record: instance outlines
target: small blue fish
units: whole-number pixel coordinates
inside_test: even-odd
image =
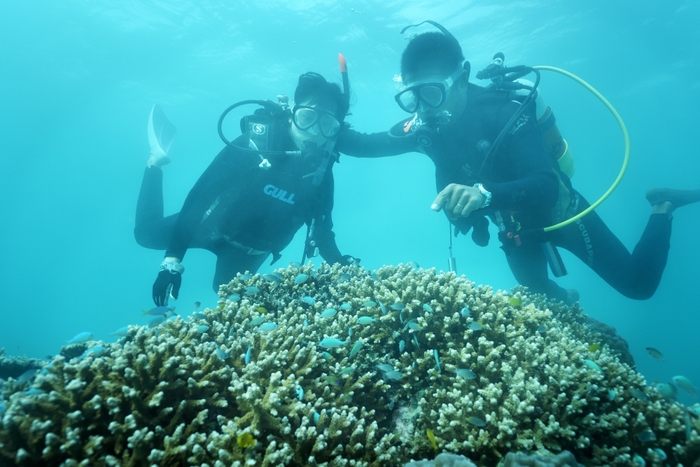
[[[545,333],[546,331],[546,327],[542,325],[538,327],[537,330],[538,333]]]
[[[609,401],[614,401],[617,395],[617,391],[614,389],[609,389],[607,394],[608,396]]]
[[[473,425],[478,427],[482,427],[486,426],[486,422],[482,419],[478,417],[471,417],[465,421]]]
[[[395,370],[391,370],[391,371],[384,372],[384,376],[387,380],[391,380],[395,381],[401,379],[404,375],[400,372]]]
[[[31,381],[38,372],[39,371],[37,368],[33,368],[25,371],[17,378],[17,382],[22,385],[27,383]]]
[[[386,306],[380,301],[378,301],[382,314],[386,315],[388,312]]]
[[[251,354],[252,356],[251,349],[251,344],[249,343],[247,350],[245,354],[244,361],[245,365],[247,365],[250,363],[251,359]]]
[[[309,305],[313,305],[317,302],[316,301],[313,297],[307,296],[305,296],[300,299],[300,300],[305,303]]]
[[[301,401],[303,400],[304,392],[303,388],[299,385],[296,388],[296,392],[298,400]]]
[[[313,421],[315,425],[319,425],[318,424],[320,417],[319,413],[318,413],[314,411],[313,416]]]
[[[265,317],[263,316],[259,316],[250,321],[251,322],[247,325],[251,327],[257,326],[263,323],[265,319]]]
[[[166,321],[167,318],[164,316],[157,316],[153,318],[147,324],[148,328],[153,328],[157,327]]]
[[[35,387],[31,387],[26,392],[25,390],[23,394],[31,396],[36,396],[46,394],[46,391],[40,389]]]
[[[352,306],[348,303],[344,303],[339,307],[344,311],[348,311],[352,310]]]
[[[200,325],[195,328],[196,332],[202,334],[200,333],[204,333],[211,328],[207,325]]]
[[[277,324],[273,322],[268,322],[270,323],[265,323],[258,327],[258,331],[263,332],[270,332],[276,329],[277,328]]]
[[[304,283],[308,280],[309,276],[307,274],[301,273],[295,277],[294,282],[295,285],[300,285]]]
[[[667,460],[667,456],[665,452],[662,449],[658,448],[653,448],[652,450],[657,457],[660,461],[664,461]]]
[[[422,327],[413,319],[407,323],[405,327],[410,329],[414,331],[418,331],[422,330]]]
[[[191,315],[192,319],[199,320],[205,319],[206,317],[205,313],[201,312],[193,312]]]
[[[107,349],[103,346],[101,346],[97,345],[99,346],[94,346],[87,349],[84,352],[81,356],[81,358],[83,358],[91,354],[96,356],[94,357],[99,357],[103,355],[107,352]]]
[[[250,280],[253,276],[252,274],[248,273],[243,273],[245,274],[240,274],[238,277],[239,280],[244,281]]]
[[[218,358],[222,360],[226,360],[229,356],[229,354],[220,348],[217,348],[215,353]]]
[[[656,391],[666,400],[671,402],[676,400],[678,390],[674,385],[666,383],[657,383],[655,386]]]
[[[325,310],[320,314],[321,319],[322,318],[330,318],[336,315],[337,311],[337,310],[333,308],[329,308]]]
[[[648,395],[643,391],[638,389],[632,388],[627,391],[632,395],[632,396],[641,401],[650,401],[650,399]]]
[[[344,273],[339,276],[338,281],[339,284],[349,281],[351,276],[347,273]]]
[[[303,322],[303,328],[308,328],[308,320],[305,318]]]
[[[469,324],[469,329],[475,332],[481,331],[483,330],[483,326],[478,322],[474,321]]]
[[[278,284],[279,284],[281,280],[277,275],[271,274],[265,274],[261,277],[266,280],[273,283]]]
[[[357,355],[361,349],[363,345],[363,342],[359,339],[355,344],[351,350],[349,355],[349,359],[351,359]]]
[[[435,358],[437,370],[441,372],[441,364],[439,358],[438,351],[437,349],[433,349],[434,358]]]
[[[110,335],[122,337],[124,337],[128,335],[128,326],[124,326],[111,333]]]
[[[377,304],[377,303],[371,300],[367,301],[362,304],[362,307],[369,308],[375,307]]]
[[[4,414],[7,408],[7,404],[5,403],[0,403],[0,416],[1,418]]]
[[[416,348],[419,348],[420,347],[419,343],[415,334],[413,334],[413,340],[415,344]]]
[[[329,362],[335,358],[329,353],[325,351],[320,353],[322,354],[322,356]]]
[[[370,276],[373,280],[378,281],[380,281],[379,277],[377,275],[373,270],[371,273],[370,271]]]
[[[336,338],[325,338],[318,344],[322,347],[329,349],[340,347],[346,345],[347,342]]]
[[[165,316],[166,318],[175,315],[175,307],[167,306],[158,306],[143,312],[143,315],[158,316]]]
[[[637,439],[641,442],[649,442],[654,441],[657,439],[655,434],[652,430],[649,430],[642,432],[637,435]]]
[[[352,337],[353,335],[353,330],[350,326],[348,329],[348,337]]]
[[[405,305],[404,304],[400,302],[396,302],[391,305],[390,306],[391,309],[395,311],[401,311],[405,309]]]
[[[94,334],[91,332],[85,331],[87,332],[82,332],[74,336],[71,340],[67,341],[67,344],[75,344],[88,342],[94,338]]]
[[[362,316],[357,318],[357,323],[364,326],[371,324],[377,321],[377,320],[369,316]]]
[[[646,350],[650,356],[654,359],[662,361],[664,360],[663,355],[660,351],[655,348],[649,347],[647,347]]]
[[[476,379],[477,375],[472,370],[468,369],[457,369],[455,372],[456,375],[467,380],[471,380]]]
[[[339,385],[341,384],[341,380],[336,376],[334,375],[324,376],[325,381],[326,381],[330,384],[335,385]]]
[[[235,302],[239,301],[241,297],[240,294],[236,293],[232,293],[228,298],[229,301]]]
[[[398,345],[400,354],[401,352],[402,354],[405,348],[406,342],[404,340],[400,340]]]
[[[599,372],[603,374],[603,371],[597,363],[589,359],[583,359],[583,363],[589,368]]]
[[[258,288],[254,286],[250,286],[245,289],[245,293],[243,293],[247,296],[253,296],[259,292],[259,288]]]
[[[297,269],[301,267],[301,264],[299,262],[293,261],[292,263],[291,261],[289,266],[293,269]]]
[[[462,318],[466,319],[467,318],[471,316],[471,313],[469,308],[465,306],[465,307],[462,308],[460,313],[461,313]]]
[[[394,367],[392,365],[385,363],[380,363],[382,364],[377,364],[376,367],[383,372],[394,371]]]
[[[348,375],[354,372],[355,368],[353,367],[347,367],[343,369],[338,373],[339,376]]]
[[[632,459],[632,465],[635,467],[644,467],[646,466],[646,462],[639,454],[635,454]]]
[[[425,312],[429,313],[433,313],[433,311],[432,307],[428,304],[424,304],[422,307]]]
[[[697,389],[688,378],[684,376],[679,375],[673,377],[672,380],[675,385],[680,388],[687,392],[691,397],[696,397],[696,393]]]

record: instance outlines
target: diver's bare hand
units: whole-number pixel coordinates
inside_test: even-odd
[[[437,212],[443,209],[449,218],[466,217],[472,212],[482,207],[485,201],[485,197],[480,192],[478,188],[474,187],[456,184],[450,184],[437,195],[430,208]]]

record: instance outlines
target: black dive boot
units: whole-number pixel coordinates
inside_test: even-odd
[[[647,191],[646,197],[652,206],[660,203],[669,202],[672,204],[674,209],[682,206],[700,201],[700,190],[678,190],[663,188],[654,188]]]

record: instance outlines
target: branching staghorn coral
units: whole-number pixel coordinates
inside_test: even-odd
[[[5,410],[0,416],[0,463],[11,465],[79,465],[289,465],[401,465],[412,458],[431,458],[441,451],[465,455],[480,465],[496,465],[510,450],[545,454],[569,450],[583,465],[629,465],[635,454],[655,466],[662,450],[669,463],[689,464],[700,450],[698,423],[679,405],[666,402],[606,346],[589,351],[590,344],[600,344],[600,336],[586,325],[581,311],[528,295],[520,288],[513,295],[474,285],[463,277],[405,266],[385,267],[373,273],[357,268],[322,265],[317,271],[308,266],[291,267],[269,275],[242,275],[221,288],[219,305],[187,320],[178,317],[154,328],[131,326],[127,337],[105,347],[108,351],[69,360],[59,355],[35,377],[30,390],[8,382],[0,398]]]

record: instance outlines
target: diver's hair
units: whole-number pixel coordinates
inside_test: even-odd
[[[402,55],[401,62],[401,74],[403,78],[407,74],[413,74],[425,68],[437,68],[440,72],[446,76],[452,74],[455,70],[464,60],[464,58],[461,47],[455,38],[446,35],[441,32],[427,32],[415,36],[408,44]]]
[[[339,85],[334,83],[328,82],[322,75],[312,72],[301,74],[295,93],[294,98],[295,103],[304,102],[321,106],[334,111],[336,117],[342,122],[349,111],[349,105]]]

